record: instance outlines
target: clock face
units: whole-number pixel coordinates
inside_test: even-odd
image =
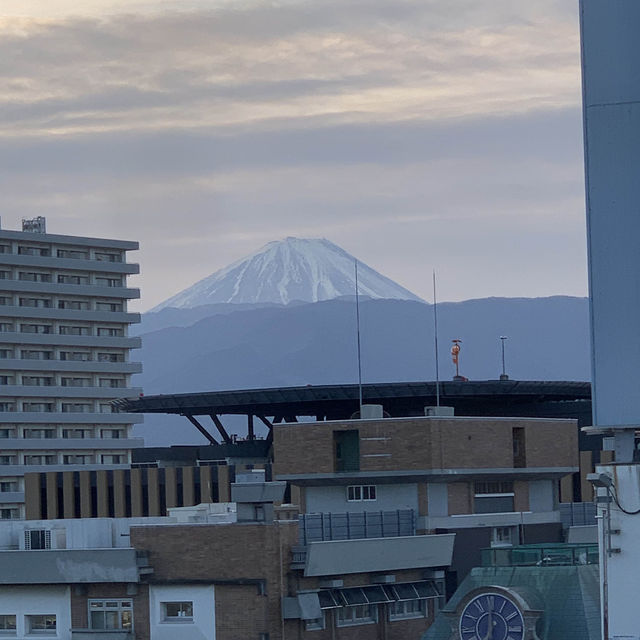
[[[493,593],[477,595],[465,607],[460,617],[460,624],[459,628],[461,640],[523,640],[524,634],[524,620],[521,612],[511,600],[501,594]]]

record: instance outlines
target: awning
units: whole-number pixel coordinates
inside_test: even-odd
[[[440,594],[435,581],[430,580],[389,585],[371,585],[338,589],[322,590],[317,593],[321,609],[331,609],[346,606],[352,606],[395,602],[413,600],[439,598]]]

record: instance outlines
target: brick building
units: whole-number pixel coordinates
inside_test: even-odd
[[[53,515],[54,496],[62,494],[63,507],[57,506],[59,518],[0,523],[0,623],[18,639],[45,633],[50,637],[72,640],[134,638],[142,640],[237,640],[244,639],[391,640],[420,637],[429,627],[446,594],[477,560],[481,548],[523,542],[556,542],[563,536],[558,509],[562,480],[577,469],[577,429],[573,420],[441,417],[381,418],[273,425],[273,448],[261,464],[258,457],[218,460],[219,464],[199,466],[183,456],[179,466],[157,459],[160,466],[133,470],[110,489],[107,476],[81,476],[76,494],[81,517],[63,505],[74,503],[71,492],[64,496],[65,479],[37,475],[27,481],[41,510]],[[134,485],[134,478],[146,478],[147,484]]]

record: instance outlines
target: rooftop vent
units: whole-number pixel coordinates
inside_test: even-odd
[[[424,415],[430,417],[450,417],[454,416],[454,407],[446,406],[424,406]]]

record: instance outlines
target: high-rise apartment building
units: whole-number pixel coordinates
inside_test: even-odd
[[[127,287],[127,275],[139,273],[139,265],[126,263],[126,252],[138,249],[138,242],[47,234],[44,217],[23,221],[23,231],[0,230],[0,519],[24,518],[24,472],[29,471],[124,469],[129,467],[131,448],[142,445],[142,440],[130,438],[131,426],[141,418],[127,413],[113,413],[111,403],[115,399],[139,394],[130,385],[131,374],[141,372],[141,364],[130,361],[130,350],[140,346],[140,338],[128,336],[129,324],[139,322],[139,314],[127,312],[127,301],[139,297],[139,290]],[[70,486],[59,490],[78,491],[77,487]]]

